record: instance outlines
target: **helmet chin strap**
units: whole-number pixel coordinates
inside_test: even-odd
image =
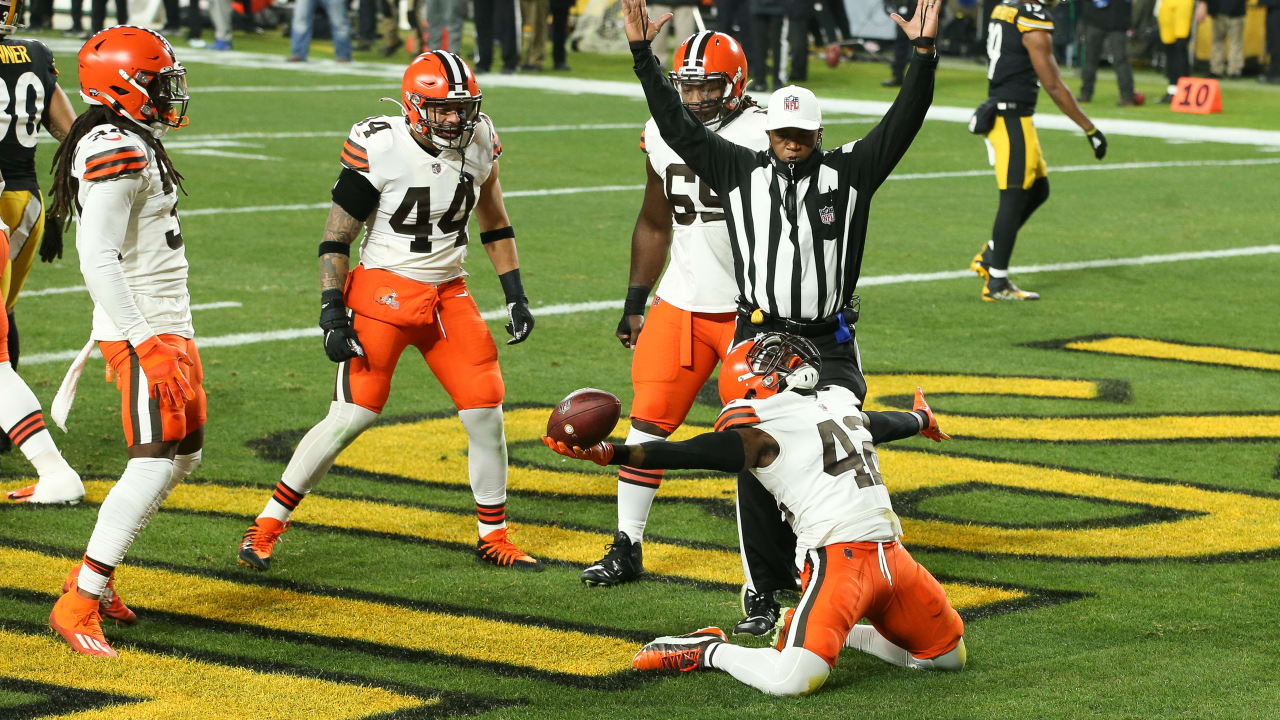
[[[819,374],[817,370],[808,364],[805,364],[791,372],[786,379],[786,390],[811,390],[818,384]]]

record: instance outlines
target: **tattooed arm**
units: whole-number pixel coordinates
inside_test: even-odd
[[[322,292],[328,290],[343,290],[349,268],[349,247],[358,237],[363,222],[352,216],[335,202],[331,207],[325,227],[321,246],[322,250],[319,260],[320,276]],[[328,243],[338,243],[348,248],[345,252],[324,252],[325,249],[338,247]]]
[[[321,306],[320,326],[324,333],[324,345],[327,356],[334,362],[342,362],[364,354],[364,349],[360,343],[344,302],[344,292],[349,266],[349,247],[356,238],[363,223],[336,202],[332,206],[326,224],[323,239],[319,247],[319,259],[321,286]]]

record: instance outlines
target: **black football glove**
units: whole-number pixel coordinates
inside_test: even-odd
[[[527,298],[522,296],[516,300],[507,304],[509,320],[505,327],[506,332],[513,337],[507,341],[508,346],[523,342],[530,334],[534,326],[534,318],[530,310]]]
[[[1105,156],[1108,148],[1106,137],[1100,130],[1095,127],[1092,131],[1086,133],[1086,138],[1092,147],[1096,160],[1102,160]]]
[[[352,324],[343,299],[342,291],[335,289],[322,291],[322,306],[319,325],[324,332],[323,341],[325,351],[330,360],[336,363],[340,363],[358,356],[363,357],[365,353]]]
[[[644,323],[645,309],[648,299],[650,288],[645,286],[629,286],[624,304],[623,313],[616,330],[615,334],[623,346],[627,348],[634,348]]]
[[[61,259],[63,255],[63,224],[60,219],[47,218],[38,252],[42,262],[51,263],[56,259]]]

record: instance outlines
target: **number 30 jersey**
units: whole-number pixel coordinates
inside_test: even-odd
[[[901,536],[901,528],[880,474],[877,456],[856,396],[845,388],[830,386],[812,395],[786,391],[762,400],[736,400],[727,405],[716,424],[717,430],[753,426],[771,435],[779,446],[779,455],[768,466],[750,470],[777,501],[797,537],[797,549],[804,550],[842,542],[889,541]]]
[[[57,74],[52,53],[47,46],[37,40],[0,37],[0,173],[6,177],[9,191],[25,190],[34,192],[38,190],[35,154],[40,126],[48,98],[54,89]]]
[[[364,175],[379,195],[376,210],[369,216],[360,250],[360,262],[367,268],[384,269],[416,281],[437,284],[465,275],[462,265],[467,255],[467,225],[481,188],[501,154],[501,145],[490,118],[481,112],[471,142],[461,150],[428,149],[415,140],[403,116],[377,116],[355,123],[341,153],[341,165]]]
[[[721,201],[663,140],[654,119],[646,123],[640,146],[647,154],[649,163],[663,183],[665,195],[673,207],[673,234],[670,261],[658,286],[657,296],[686,311],[718,313],[735,311],[738,292],[732,246]],[[717,130],[717,134],[736,144],[758,151],[768,149],[764,110],[752,107],[743,111],[729,123]]]

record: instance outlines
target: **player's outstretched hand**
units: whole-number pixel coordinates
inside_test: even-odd
[[[509,320],[505,327],[506,332],[513,337],[507,341],[507,345],[513,345],[524,341],[530,334],[534,326],[534,318],[529,308],[527,299],[521,297],[519,301],[508,303],[507,307]]]
[[[189,367],[194,366],[192,360],[178,348],[166,343],[157,336],[152,336],[138,345],[136,349],[139,364],[148,382],[150,396],[155,397],[161,407],[179,409],[183,408],[187,400],[194,398],[194,392],[188,381],[183,365]]]
[[[624,314],[620,320],[615,333],[624,348],[634,349],[640,332],[643,326],[645,316],[642,314],[627,314],[624,310]]]
[[[558,441],[545,434],[541,439],[548,448],[561,455],[575,459],[588,460],[602,466],[607,466],[613,457],[614,453],[612,444],[602,441],[586,449],[576,446],[570,447],[562,441]]]
[[[340,363],[356,357],[363,357],[365,353],[348,315],[342,292],[336,289],[322,291],[322,307],[319,324],[324,333],[323,338],[324,349],[330,360],[336,363]]]
[[[658,18],[656,23],[649,21],[645,0],[621,0],[625,32],[629,42],[635,42],[651,40],[656,36],[664,24],[672,18],[673,14],[669,12]]]
[[[1096,127],[1086,133],[1086,138],[1089,142],[1097,160],[1101,160],[1105,157],[1108,146],[1106,136]]]
[[[918,0],[915,12],[911,21],[904,20],[897,12],[890,15],[891,19],[901,28],[911,42],[920,37],[936,39],[938,34],[939,17],[943,0]]]

